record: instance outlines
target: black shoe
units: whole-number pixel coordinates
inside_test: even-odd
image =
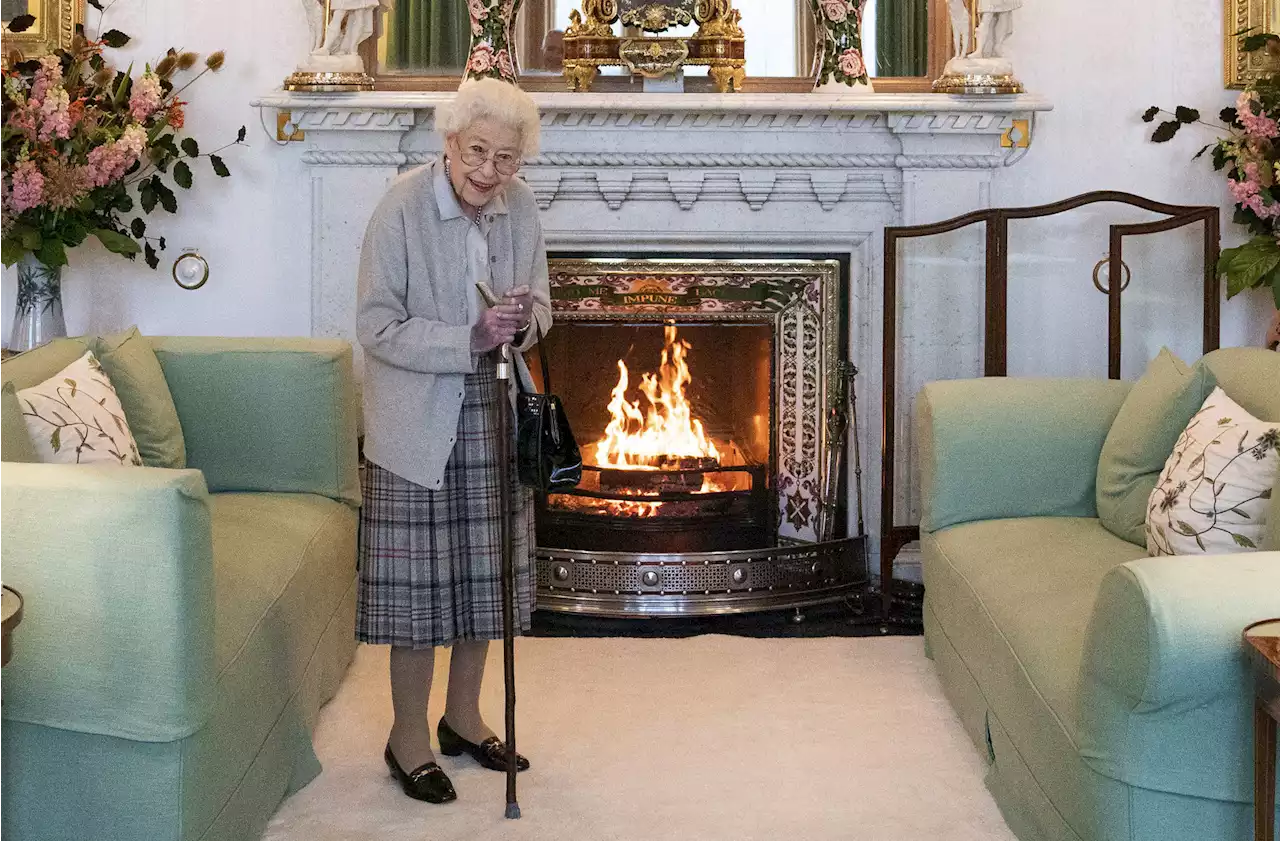
[[[401,768],[388,743],[384,753],[386,764],[406,795],[412,798],[436,804],[450,802],[457,799],[456,793],[448,776],[436,762],[428,762],[408,774]]]
[[[465,752],[469,754],[485,768],[502,772],[507,772],[507,750],[505,744],[495,736],[489,737],[477,745],[466,740],[457,734],[442,716],[437,729],[441,752],[447,756],[459,756]],[[517,753],[516,758],[517,771],[529,770],[530,762],[524,757]]]

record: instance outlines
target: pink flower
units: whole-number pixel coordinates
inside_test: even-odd
[[[152,72],[148,72],[133,83],[129,104],[129,110],[133,117],[140,122],[147,120],[159,109],[162,98],[162,91],[159,77]]]
[[[9,199],[9,213],[20,213],[40,205],[43,199],[44,179],[35,162],[28,160],[18,164],[12,171],[12,187]]]
[[[42,103],[49,90],[62,85],[63,75],[60,60],[55,56],[50,55],[40,59],[40,69],[36,71],[32,87],[30,99],[33,103]]]
[[[468,65],[468,69],[472,72],[484,74],[493,68],[494,64],[494,52],[493,48],[490,44],[482,42],[473,49]]]
[[[501,75],[506,79],[514,81],[516,73],[513,61],[509,51],[504,49],[497,52],[495,59],[497,67]]]
[[[46,142],[55,136],[62,139],[67,139],[70,135],[72,121],[70,111],[70,99],[65,89],[57,88],[49,91],[40,107],[40,122],[39,139]]]
[[[93,187],[105,186],[121,179],[132,165],[141,157],[146,145],[146,132],[140,125],[134,124],[129,126],[118,140],[96,147],[89,152],[86,170],[86,178]]]
[[[850,6],[847,0],[820,0],[820,4],[823,12],[827,19],[835,23],[840,23],[846,20],[850,10]]]
[[[487,19],[489,10],[491,7],[482,0],[468,0],[468,9],[472,22],[483,21]]]
[[[859,51],[855,49],[851,48],[845,50],[839,57],[838,64],[840,71],[845,75],[852,78],[857,78],[863,76],[865,72],[865,64]]]
[[[1242,92],[1237,99],[1237,116],[1244,129],[1246,135],[1256,139],[1268,139],[1280,137],[1280,127],[1275,120],[1263,114],[1255,114],[1253,107],[1258,100],[1253,92]]]

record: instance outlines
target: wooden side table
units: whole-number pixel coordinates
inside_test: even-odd
[[[12,632],[22,620],[23,610],[23,602],[21,594],[17,591],[4,585],[0,589],[0,628],[2,628],[2,643],[0,643],[0,666],[7,665],[11,657],[12,651]]]
[[[1280,618],[1255,623],[1247,627],[1243,634],[1246,649],[1255,672],[1255,704],[1254,727],[1255,733],[1254,762],[1255,841],[1275,841],[1276,775],[1277,723],[1280,719]]]

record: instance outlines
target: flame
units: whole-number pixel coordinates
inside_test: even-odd
[[[681,458],[709,457],[719,460],[720,454],[714,443],[706,436],[702,422],[693,416],[692,408],[685,394],[685,388],[692,380],[686,359],[691,346],[687,341],[677,339],[677,327],[669,325],[664,328],[664,345],[658,374],[644,373],[638,387],[647,404],[642,410],[640,399],[628,402],[627,395],[631,377],[625,362],[618,360],[619,377],[608,406],[611,419],[602,438],[595,445],[596,464],[601,467],[637,470],[658,470]]]

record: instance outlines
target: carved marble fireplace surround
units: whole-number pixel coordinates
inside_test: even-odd
[[[878,521],[881,340],[881,230],[885,225],[927,223],[989,205],[991,184],[1029,150],[1001,145],[1002,135],[1051,105],[1035,96],[963,98],[936,95],[714,94],[591,94],[535,93],[542,112],[542,152],[521,170],[541,205],[548,250],[569,255],[636,255],[844,256],[850,264],[850,352],[859,371],[857,385],[867,523]],[[441,145],[433,129],[433,111],[448,93],[289,94],[277,91],[254,104],[289,113],[306,140],[281,149],[281,184],[294,217],[286,224],[300,240],[282,249],[280,271],[295,270],[299,262],[310,277],[312,335],[354,340],[357,262],[365,224],[391,177],[431,159]],[[955,298],[915,301],[903,318],[919,324],[957,317]],[[980,300],[959,304],[977,314]],[[282,177],[296,167],[304,177]],[[902,383],[914,386],[910,370]]]

